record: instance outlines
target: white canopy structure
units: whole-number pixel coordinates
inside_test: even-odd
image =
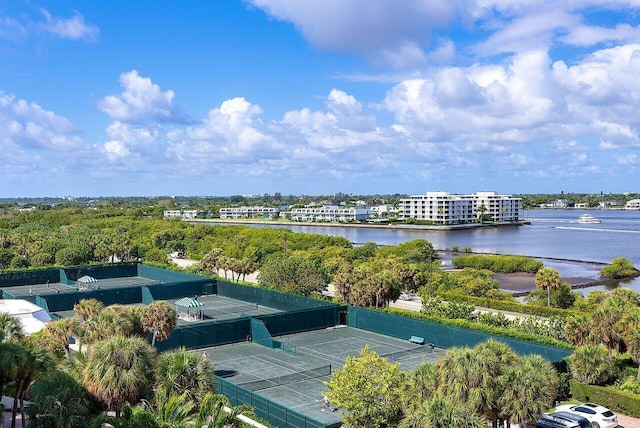
[[[52,319],[48,312],[40,306],[23,299],[0,299],[0,312],[7,313],[13,316],[19,320],[25,334],[33,334],[45,328],[47,322],[51,321]]]

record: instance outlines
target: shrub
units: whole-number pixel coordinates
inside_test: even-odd
[[[601,269],[600,274],[602,277],[614,279],[632,277],[636,276],[640,273],[633,265],[631,261],[623,257],[619,257],[612,260],[611,264],[608,265]]]
[[[452,264],[458,268],[463,268],[467,267],[477,269],[487,269],[496,272],[512,273],[513,272],[525,272],[536,273],[543,265],[543,263],[530,257],[511,255],[472,255],[468,256],[460,256],[453,259]]]
[[[622,391],[618,390],[613,387],[606,387],[591,385],[586,385],[581,383],[574,379],[570,379],[570,384],[572,396],[576,399],[585,402],[595,402],[612,410],[634,417],[640,417],[640,396],[626,391]]]

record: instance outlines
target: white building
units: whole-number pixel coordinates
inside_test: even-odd
[[[478,220],[481,214],[490,216],[493,222],[513,222],[518,221],[522,206],[521,198],[515,198],[509,195],[500,195],[495,192],[490,192],[477,192],[472,194],[460,195],[450,194],[446,192],[428,192],[423,195],[414,195],[409,198],[400,200],[400,219],[407,219],[411,218],[446,225],[471,223]]]
[[[277,218],[279,214],[279,209],[277,208],[258,206],[241,206],[239,207],[229,207],[220,209],[220,218],[234,219],[251,218]]]
[[[370,206],[369,209],[370,216],[373,218],[389,218],[390,214],[394,212],[394,207],[389,204],[384,204],[380,205]]]
[[[47,322],[51,321],[52,319],[48,312],[40,306],[23,299],[0,299],[0,312],[9,314],[18,319],[25,334],[32,334],[40,331],[45,328]]]
[[[640,199],[633,199],[625,203],[625,209],[635,210],[640,209]]]
[[[366,208],[351,208],[332,205],[328,205],[326,206],[316,207],[294,208],[288,213],[292,221],[315,222],[342,222],[365,221],[369,218],[369,210]]]
[[[185,219],[196,218],[197,216],[197,210],[165,210],[162,215],[166,218],[181,218]]]

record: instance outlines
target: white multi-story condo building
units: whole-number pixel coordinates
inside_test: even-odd
[[[257,206],[243,206],[239,207],[220,208],[220,218],[229,218],[233,219],[244,218],[277,218],[279,214],[279,208]]]
[[[413,218],[417,220],[429,221],[438,224],[462,224],[475,222],[482,214],[490,215],[493,222],[513,222],[518,221],[522,206],[521,198],[515,198],[509,195],[500,195],[495,192],[479,192],[463,195],[450,194],[446,192],[428,192],[423,195],[416,195],[400,200],[400,219],[406,219]]]
[[[162,215],[166,218],[182,218],[186,219],[195,218],[197,217],[197,210],[165,210]]]
[[[632,199],[625,204],[625,208],[628,209],[632,210],[636,210],[640,209],[640,199]]]
[[[295,221],[314,222],[343,222],[364,221],[369,218],[369,210],[365,208],[350,208],[331,205],[331,206],[296,208],[292,209],[289,213],[291,220]]]

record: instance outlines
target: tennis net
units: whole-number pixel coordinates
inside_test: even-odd
[[[223,315],[230,314],[235,314],[254,311],[258,309],[258,304],[254,303],[249,303],[251,304],[247,304],[228,306],[204,306],[198,309],[198,310],[202,312],[203,316],[210,319]]]
[[[244,388],[254,391],[270,388],[278,386],[302,381],[331,375],[332,371],[331,364],[311,369],[266,379],[262,379],[238,384]]]
[[[400,360],[405,357],[417,356],[433,352],[433,345],[428,344],[426,345],[422,345],[418,347],[394,352],[388,354],[384,354],[380,355],[380,356],[385,358],[390,361],[396,361]]]

